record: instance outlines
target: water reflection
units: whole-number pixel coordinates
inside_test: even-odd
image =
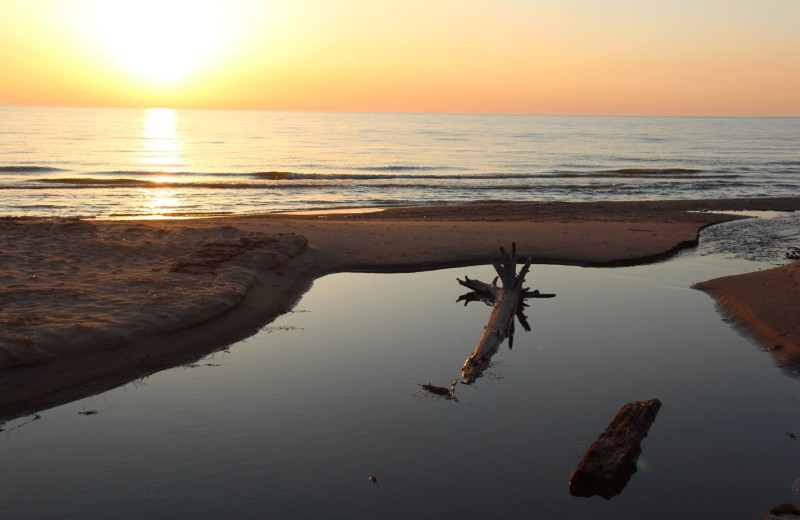
[[[176,117],[173,109],[149,109],[146,114],[144,124],[144,131],[142,135],[142,150],[139,155],[138,162],[146,167],[147,171],[162,173],[175,173],[188,165],[183,156],[178,134],[176,130]]]
[[[142,134],[142,149],[137,160],[147,173],[154,174],[147,179],[155,184],[163,183],[172,184],[178,182],[178,178],[168,174],[176,174],[185,170],[189,163],[184,158],[177,128],[176,116],[174,110],[158,108],[147,110],[144,122],[144,130]],[[163,214],[167,210],[175,211],[181,205],[180,194],[179,190],[159,188],[144,188],[140,190],[139,205],[142,210],[149,215]]]
[[[181,206],[181,202],[177,197],[179,191],[171,189],[157,189],[142,189],[142,209],[149,214],[163,213],[167,210],[174,210]]]

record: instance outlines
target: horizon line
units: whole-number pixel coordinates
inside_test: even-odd
[[[230,108],[196,107],[142,106],[108,105],[26,104],[0,103],[1,107],[55,108],[98,109],[121,110],[148,110],[152,109],[220,111],[237,111],[290,112],[357,114],[431,115],[495,116],[542,116],[565,117],[615,117],[708,118],[764,118],[783,119],[800,118],[800,114],[796,115],[723,115],[701,114],[668,114],[590,113],[506,112],[437,112],[390,110],[350,110],[328,109],[298,109],[276,108]]]

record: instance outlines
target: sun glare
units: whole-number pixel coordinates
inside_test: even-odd
[[[144,80],[153,83],[174,83],[201,69],[220,52],[220,47],[224,46],[224,32],[225,11],[222,1],[194,0],[139,0],[135,1],[107,1],[97,2],[93,15],[99,39],[109,59],[115,64]]]
[[[149,109],[146,113],[144,124],[144,131],[142,135],[142,150],[138,160],[141,165],[152,171],[162,172],[172,172],[179,171],[187,165],[186,161],[183,156],[178,134],[176,130],[176,119],[174,111],[170,109]],[[166,182],[166,180],[150,179],[159,182]]]

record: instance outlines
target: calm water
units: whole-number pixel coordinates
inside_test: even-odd
[[[695,281],[755,268],[756,264],[691,254],[658,265],[604,270],[534,265],[528,285],[558,295],[554,300],[533,300],[528,313],[533,332],[518,332],[513,351],[504,347],[475,387],[458,386],[459,403],[421,395],[418,383],[450,384],[475,345],[491,310],[482,304],[458,305],[456,276],[491,278],[487,266],[403,275],[338,274],[318,280],[296,309],[254,336],[192,366],[173,369],[105,394],[42,412],[40,420],[20,419],[4,425],[0,446],[4,475],[0,498],[7,518],[210,518],[596,518],[600,519],[761,518],[764,511],[783,502],[800,504],[795,481],[800,475],[800,441],[787,434],[800,435],[800,385],[773,365],[771,358],[720,320],[709,297],[688,287]],[[570,497],[568,477],[586,449],[625,402],[656,397],[664,403],[644,444],[640,467],[623,492],[610,500]]]
[[[531,116],[199,111],[0,107],[0,215],[95,216],[193,215],[407,204],[464,203],[479,201],[669,199],[797,195],[800,190],[800,118],[686,118]]]

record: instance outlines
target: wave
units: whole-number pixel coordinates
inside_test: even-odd
[[[342,185],[318,183],[267,184],[254,182],[203,182],[189,181],[185,182],[163,181],[123,178],[112,179],[92,178],[44,178],[31,181],[39,184],[15,185],[0,185],[0,189],[34,189],[38,190],[55,189],[57,184],[60,189],[75,188],[124,188],[179,189],[198,188],[223,190],[234,189],[275,189],[279,188],[288,189],[339,187]],[[426,184],[418,187],[426,187]]]
[[[251,179],[271,181],[392,181],[436,180],[440,182],[523,179],[574,178],[633,178],[637,177],[662,178],[685,178],[691,176],[695,178],[736,178],[741,176],[743,168],[737,173],[733,170],[709,170],[682,168],[626,168],[601,170],[578,166],[562,165],[560,169],[548,171],[537,171],[531,166],[532,171],[469,173],[463,171],[450,173],[426,173],[445,169],[436,167],[382,166],[360,168],[364,173],[332,173],[298,172],[279,170],[240,172],[145,171],[141,170],[125,170],[86,172],[87,177],[30,179],[35,181],[70,184],[144,185],[153,183],[162,185],[171,182],[182,185],[197,184],[189,179],[184,183],[177,181],[162,181],[140,178],[161,176],[176,179],[183,177],[196,178],[201,177],[230,179],[213,182],[219,185],[239,179]],[[67,171],[59,168],[41,166],[0,166],[0,172],[22,172],[41,173]]]
[[[52,172],[65,171],[65,170],[58,168],[46,166],[32,165],[16,165],[14,166],[0,166],[0,172],[19,173],[28,173],[26,172],[37,173]]]
[[[593,180],[607,179],[611,182],[615,179],[628,179],[647,178],[649,182],[684,180],[689,176],[696,182],[740,179],[740,175],[729,173],[703,173],[699,170],[673,169],[644,169],[628,170],[618,170],[582,172],[578,171],[559,171],[548,173],[501,173],[436,175],[431,174],[338,174],[298,173],[277,171],[243,174],[205,174],[229,177],[221,179],[197,180],[198,174],[191,174],[192,178],[181,181],[178,174],[170,174],[168,179],[146,179],[131,177],[78,177],[36,178],[27,180],[25,184],[0,184],[0,189],[26,189],[52,187],[59,185],[66,187],[118,187],[173,188],[252,189],[334,188],[351,187],[355,185],[367,188],[432,188],[450,186],[462,189],[470,189],[491,185],[501,189],[508,186],[541,187],[545,181],[584,180],[589,183]]]
[[[90,178],[85,178],[64,178],[38,179],[35,181],[42,182],[59,184],[82,185],[119,186],[158,186],[172,184],[168,182],[151,181],[138,179],[120,178],[112,179]]]
[[[398,171],[429,171],[450,170],[454,169],[453,167],[443,166],[423,166],[401,165],[383,165],[381,166],[373,166],[354,168],[353,169],[360,171],[385,171],[389,172]]]
[[[436,180],[437,182],[471,180],[496,180],[553,178],[561,175],[556,175],[532,173],[494,173],[472,174],[449,174],[445,175],[429,174],[380,174],[334,173],[329,174],[321,173],[309,173],[275,172],[260,173],[256,172],[248,175],[255,178],[273,180],[287,180],[291,181],[298,180],[339,181],[345,180],[370,181],[380,181],[403,180],[407,181],[420,180]]]
[[[408,174],[404,175],[388,174],[361,174],[353,173],[331,174],[307,173],[279,172],[257,172],[248,175],[259,179],[282,180],[321,180],[325,181],[336,180],[364,180],[416,179],[459,179],[482,178],[509,178],[514,176],[512,175],[504,174],[493,177],[486,175],[446,175],[424,174]]]
[[[160,217],[205,217],[230,215],[235,213],[232,211],[183,211],[179,212],[159,212],[156,214]],[[109,217],[120,218],[143,217],[150,217],[154,215],[151,213],[134,213],[111,213]]]
[[[282,180],[358,180],[362,181],[377,180],[390,180],[394,179],[407,180],[435,179],[439,181],[478,180],[535,179],[562,178],[627,178],[641,176],[645,176],[669,178],[697,175],[702,178],[736,178],[740,176],[734,173],[712,172],[701,170],[674,168],[664,169],[625,169],[594,171],[558,170],[547,173],[502,173],[448,174],[444,175],[428,174],[405,174],[401,175],[385,174],[367,174],[347,173],[331,174],[280,172],[253,173],[248,175],[259,179]]]
[[[800,161],[794,160],[786,160],[784,161],[765,161],[762,165],[769,166],[791,166],[795,167],[800,166]]]
[[[273,171],[269,171],[267,172],[254,172],[248,175],[258,179],[281,180],[289,179],[297,175],[291,172]]]
[[[293,190],[347,190],[352,186],[336,183],[266,183],[252,182],[191,182],[153,181],[137,179],[58,178],[60,179],[42,179],[36,184],[5,186],[0,185],[0,189],[24,189],[35,190],[58,189],[100,189],[123,188],[158,189],[175,189],[256,190],[262,191],[277,190],[289,192]],[[572,189],[594,189],[614,187],[615,183],[558,184],[525,182],[525,179],[514,179],[504,178],[507,182],[474,183],[467,185],[459,183],[443,183],[438,177],[435,182],[415,182],[409,183],[383,182],[370,184],[369,189],[377,191],[398,190],[411,190],[423,192],[438,191],[442,192],[483,191],[567,190]]]
[[[187,176],[192,175],[196,176],[201,175],[209,175],[202,173],[187,171],[147,170],[112,170],[108,171],[85,172],[88,174],[105,175],[142,175],[165,176],[169,176],[171,177],[185,175]]]
[[[624,172],[620,170],[584,173],[578,172],[560,172],[557,176],[565,178],[629,178],[646,177],[652,179],[685,179],[693,175],[693,179],[731,179],[740,178],[741,174],[731,173],[705,173],[699,176],[700,171],[682,172],[671,172],[668,170],[661,170],[661,173],[649,172],[651,173],[628,172]]]
[[[624,169],[609,170],[601,173],[609,173],[629,176],[660,175],[688,175],[702,173],[704,170],[681,168],[622,168]]]
[[[320,178],[333,179],[356,178],[361,179],[370,178],[370,174],[347,173],[343,174],[331,173],[305,173],[273,170],[267,171],[235,172],[206,172],[143,170],[115,170],[111,171],[90,172],[99,175],[160,175],[173,177],[180,176],[244,176],[261,179],[276,180],[307,178]],[[441,171],[458,169],[451,167],[423,167],[401,166],[377,166],[375,167],[351,168],[342,167],[338,169],[344,170],[372,172],[395,172],[418,171]],[[336,169],[333,167],[315,165],[319,169]],[[440,177],[442,175],[424,174],[425,177]],[[414,177],[410,175],[403,175],[402,178]]]

